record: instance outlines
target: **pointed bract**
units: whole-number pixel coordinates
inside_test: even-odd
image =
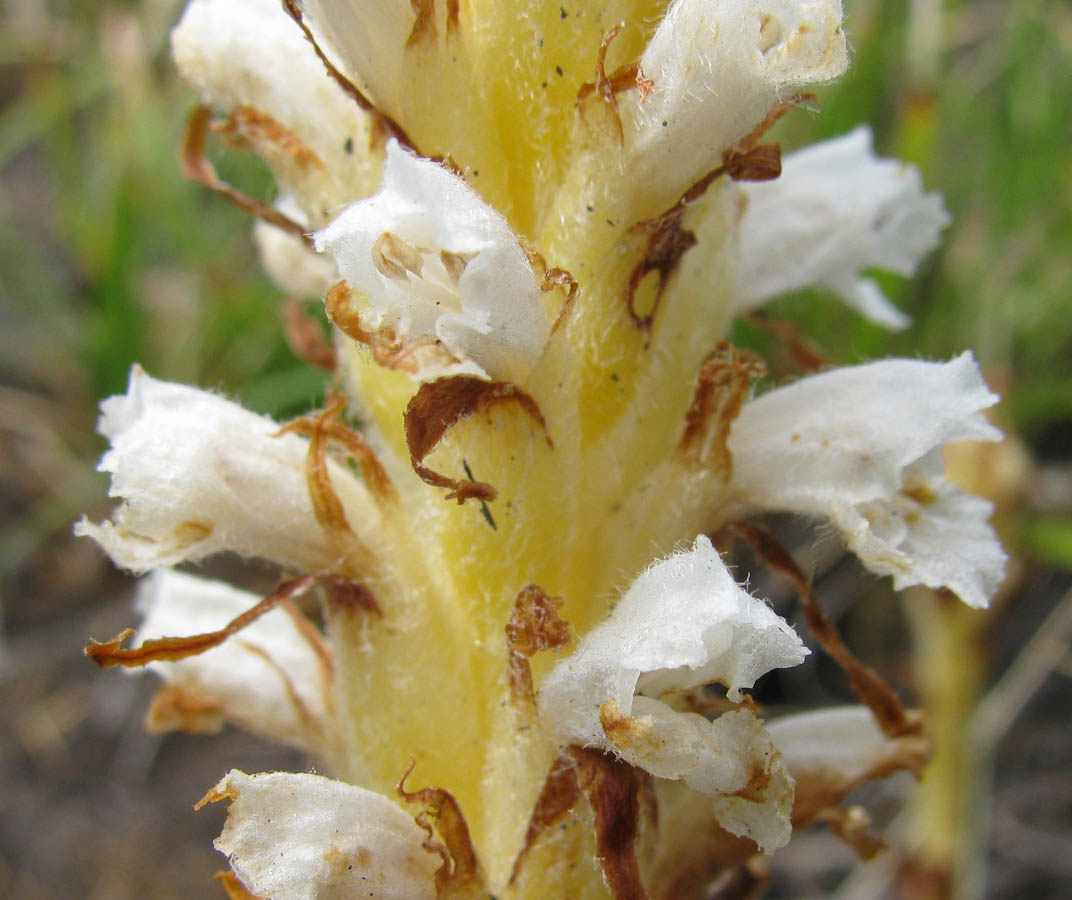
[[[220,717],[266,737],[301,748],[322,758],[326,755],[331,684],[328,663],[312,637],[285,610],[273,609],[218,647],[178,662],[152,662],[148,666],[174,690],[161,696],[176,699],[176,704],[153,704],[157,720],[149,725],[166,731],[170,726],[182,727],[183,699],[217,712]],[[145,617],[138,631],[138,642],[161,637],[196,635],[221,629],[231,620],[250,609],[262,598],[218,582],[165,569],[156,571],[141,583],[138,606]],[[173,720],[160,718],[175,713]]]

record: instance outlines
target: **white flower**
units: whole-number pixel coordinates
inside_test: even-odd
[[[301,623],[287,611],[274,608],[216,648],[177,662],[152,662],[147,666],[166,681],[150,710],[149,726],[155,729],[215,730],[205,727],[228,720],[244,728],[323,757],[328,752],[331,663],[321,639],[310,623]],[[139,606],[144,618],[138,633],[138,643],[155,638],[203,634],[219,630],[256,605],[260,598],[217,581],[202,579],[163,568],[152,573],[140,586]]]
[[[1002,579],[1005,556],[988,522],[991,505],[950,485],[943,477],[942,445],[959,440],[999,441],[1001,435],[980,412],[999,399],[988,390],[970,353],[943,364],[906,360],[889,360],[822,373],[772,391],[745,405],[734,423],[728,443],[734,462],[727,519],[763,509],[785,510],[829,519],[842,531],[851,548],[873,572],[892,575],[897,589],[917,584],[950,589],[971,606],[984,607]]]
[[[766,734],[749,709],[732,710],[712,722],[698,715],[678,712],[655,697],[717,681],[727,686],[730,700],[740,700],[740,691],[770,669],[798,665],[808,653],[787,623],[737,585],[707,538],[700,535],[692,549],[660,560],[635,580],[606,621],[590,631],[573,654],[558,663],[539,688],[539,709],[557,741],[608,749],[659,777],[684,780],[694,789],[713,796],[721,825],[728,830],[753,837],[763,849],[774,849],[788,841],[792,784]]]
[[[895,330],[907,326],[908,318],[887,301],[874,280],[859,276],[863,269],[875,267],[906,275],[912,274],[921,259],[937,245],[940,232],[950,221],[939,194],[924,194],[918,170],[897,161],[875,157],[870,129],[862,126],[847,134],[784,157],[781,177],[769,182],[740,183],[739,187],[748,201],[739,229],[737,311],[744,312],[778,295],[811,286],[829,290],[870,319]]]
[[[440,344],[449,354],[446,370],[517,383],[523,381],[539,359],[550,331],[550,321],[542,303],[539,281],[506,220],[482,200],[463,180],[432,161],[413,156],[393,141],[389,143],[381,192],[348,208],[316,237],[318,250],[330,250],[344,279],[366,295],[371,307],[361,313],[367,330],[390,333],[404,345]],[[417,373],[424,378],[444,373],[441,366],[428,366]]]
[[[423,847],[427,836],[406,813],[381,794],[319,776],[277,772],[252,775],[232,769],[201,803],[231,799],[227,821],[214,846],[228,857],[233,870],[248,892],[265,900],[352,900],[369,896],[381,900],[433,900],[436,896],[434,876],[441,859]]]
[[[292,434],[277,435],[279,425],[219,396],[193,388],[155,380],[136,367],[132,371],[127,395],[104,400],[98,430],[111,441],[111,449],[104,455],[98,468],[112,475],[110,495],[124,500],[110,521],[99,525],[83,520],[75,530],[95,539],[119,566],[139,573],[228,550],[271,560],[307,573],[337,567],[346,561],[346,550],[328,535],[316,515],[305,477],[307,442]],[[332,484],[351,527],[372,540],[379,514],[365,487],[344,466],[328,461]]]
[[[878,726],[871,710],[863,706],[847,706],[818,710],[773,718],[766,723],[767,730],[798,784],[811,783],[832,791],[844,793],[850,788],[881,773],[919,766],[926,754],[927,741],[918,734],[897,738],[886,737]]]
[[[654,83],[651,93],[623,106],[633,116],[626,131],[627,148],[640,160],[646,176],[661,182],[684,180],[685,186],[720,164],[722,155],[748,134],[793,87],[834,79],[846,69],[847,59],[840,0],[776,0],[762,4],[737,0],[676,0],[664,16],[639,62],[643,75]]]

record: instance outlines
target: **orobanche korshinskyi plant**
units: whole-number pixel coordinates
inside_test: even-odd
[[[875,574],[951,592],[982,608],[1002,578],[1004,556],[987,521],[990,506],[946,482],[941,448],[950,441],[997,439],[981,411],[996,402],[969,353],[947,362],[890,359],[767,385],[760,358],[725,341],[730,320],[787,291],[817,286],[892,329],[906,324],[865,269],[911,274],[949,219],[913,169],[876,156],[866,127],[784,158],[765,132],[787,110],[816,104],[808,86],[838,78],[848,63],[840,0],[645,0],[488,3],[474,0],[192,0],[173,34],[174,59],[205,103],[193,113],[181,156],[187,173],[256,215],[255,236],[267,269],[293,297],[323,296],[336,339],[317,347],[314,324],[292,316],[291,331],[336,376],[324,409],[284,424],[248,412],[219,394],[156,380],[136,367],[127,394],[104,402],[100,428],[112,443],[101,464],[120,503],[109,523],[79,525],[123,568],[145,574],[142,627],[86,649],[100,665],[148,666],[164,680],[148,714],[151,728],[210,731],[227,721],[306,750],[319,774],[229,772],[204,798],[231,804],[217,848],[229,858],[232,898],[686,898],[820,818],[865,854],[875,849],[861,810],[839,808],[848,791],[866,780],[921,766],[928,750],[923,723],[841,642],[793,559],[754,516],[780,509],[826,522]],[[734,578],[718,549],[744,539],[759,559],[795,586],[815,640],[845,668],[862,705],[767,718],[744,692],[769,670],[799,665],[809,653],[792,626]],[[266,599],[172,568],[226,551],[275,562],[291,575]],[[205,156],[210,138],[255,149],[274,171],[279,194],[267,205],[224,183]]]

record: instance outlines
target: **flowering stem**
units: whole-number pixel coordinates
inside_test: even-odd
[[[911,833],[916,844],[904,896],[921,900],[966,896],[963,875],[983,849],[975,825],[975,793],[981,771],[979,753],[970,735],[971,724],[986,667],[981,638],[990,616],[967,608],[946,593],[919,588],[908,591],[905,602],[913,638],[916,679],[931,739],[935,750],[913,802]]]

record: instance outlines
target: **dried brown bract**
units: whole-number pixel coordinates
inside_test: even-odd
[[[288,344],[296,355],[318,368],[328,372],[334,372],[337,363],[335,349],[326,338],[319,324],[305,312],[300,302],[291,298],[283,306],[284,332]]]
[[[141,667],[153,662],[173,662],[197,655],[218,646],[250,625],[269,611],[281,605],[285,609],[288,603],[315,586],[323,585],[334,594],[340,590],[342,585],[354,585],[344,576],[332,572],[306,575],[286,582],[275,591],[216,631],[185,637],[166,637],[147,640],[137,648],[123,648],[122,643],[135,634],[134,629],[128,628],[109,641],[103,642],[92,641],[84,650],[85,654],[102,668],[122,667]],[[320,654],[328,650],[321,640],[313,644]],[[294,618],[302,614],[294,607],[287,611]]]
[[[627,311],[634,325],[642,331],[650,330],[665,290],[683,255],[696,244],[695,235],[682,227],[684,206],[670,214],[639,223],[633,230],[647,234],[647,243],[643,257],[630,274],[626,292]],[[658,283],[650,312],[641,315],[637,310],[636,295],[641,283],[650,272],[658,272]]]
[[[92,641],[84,650],[85,654],[102,668],[122,667],[140,667],[154,661],[176,661],[200,654],[219,645],[277,606],[298,596],[316,585],[324,576],[314,574],[287,581],[276,591],[217,631],[186,637],[167,637],[149,640],[135,648],[122,648],[122,643],[135,634],[134,629],[126,629],[109,641],[103,642]]]
[[[304,227],[268,204],[263,203],[240,191],[221,179],[205,154],[207,137],[211,127],[213,112],[208,106],[198,105],[191,113],[180,151],[180,162],[183,173],[186,177],[220,194],[238,208],[252,216],[298,237],[309,247],[313,247],[312,240],[306,233]]]
[[[510,619],[505,627],[508,651],[508,665],[507,670],[512,694],[515,700],[533,702],[534,696],[532,677],[528,659],[538,651],[562,647],[571,641],[569,624],[557,614],[562,600],[550,597],[539,585],[531,584],[521,589],[517,596]]]
[[[447,498],[462,503],[471,498],[486,501],[494,500],[498,491],[486,482],[458,480],[434,471],[423,465],[423,461],[451,427],[469,416],[482,413],[501,403],[516,403],[546,432],[546,423],[538,406],[533,398],[515,385],[502,382],[490,382],[471,376],[462,375],[443,378],[422,385],[409,403],[404,413],[405,433],[414,471],[428,484],[452,489]],[[548,446],[554,446],[548,435]]]
[[[647,900],[647,894],[641,881],[635,848],[640,818],[639,794],[642,781],[647,777],[639,770],[608,755],[573,746],[570,751],[577,765],[577,780],[594,810],[597,852],[614,900]]]
[[[341,395],[328,396],[323,412],[317,415],[300,417],[284,425],[277,434],[294,433],[306,435],[310,438],[306,461],[306,478],[312,503],[319,522],[327,531],[352,532],[341,503],[332,485],[328,464],[328,450],[336,447],[356,462],[373,497],[382,504],[391,501],[395,495],[394,486],[382,465],[362,436],[348,427],[342,419],[346,399]]]
[[[324,164],[318,155],[296,134],[276,119],[255,107],[247,105],[239,105],[234,108],[226,119],[213,125],[213,129],[219,133],[248,141],[256,147],[275,148],[291,159],[300,169],[323,168]]]
[[[509,883],[513,884],[517,879],[525,859],[541,834],[556,823],[573,807],[581,795],[581,791],[574,762],[569,756],[560,756],[555,760],[545,780],[529,821],[521,849],[515,860]]]
[[[749,393],[752,382],[766,373],[760,358],[749,351],[740,351],[728,342],[721,342],[704,361],[697,375],[692,398],[685,417],[685,426],[679,446],[682,453],[693,462],[716,471],[727,481],[732,474],[733,460],[728,441],[732,425]]]
[[[404,784],[416,764],[415,760],[410,763],[397,786],[398,795],[408,802],[421,804],[426,808],[414,818],[418,825],[429,834],[424,848],[441,856],[443,863],[436,873],[437,898],[445,898],[462,894],[483,883],[484,877],[471,838],[467,822],[458,802],[450,792],[441,788],[428,787],[411,792],[405,789]],[[437,831],[441,841],[433,838]]]
[[[578,91],[577,106],[583,119],[585,104],[591,98],[596,97],[603,103],[610,114],[619,144],[624,143],[624,133],[616,97],[625,90],[637,89],[643,98],[653,90],[653,83],[645,78],[638,63],[625,64],[608,77],[606,70],[606,57],[610,45],[620,32],[625,23],[619,23],[608,30],[602,38],[597,57],[595,81],[583,84]]]
[[[229,900],[265,900],[250,893],[239,880],[233,871],[228,870],[217,872],[214,876],[220,883],[226,893]]]

